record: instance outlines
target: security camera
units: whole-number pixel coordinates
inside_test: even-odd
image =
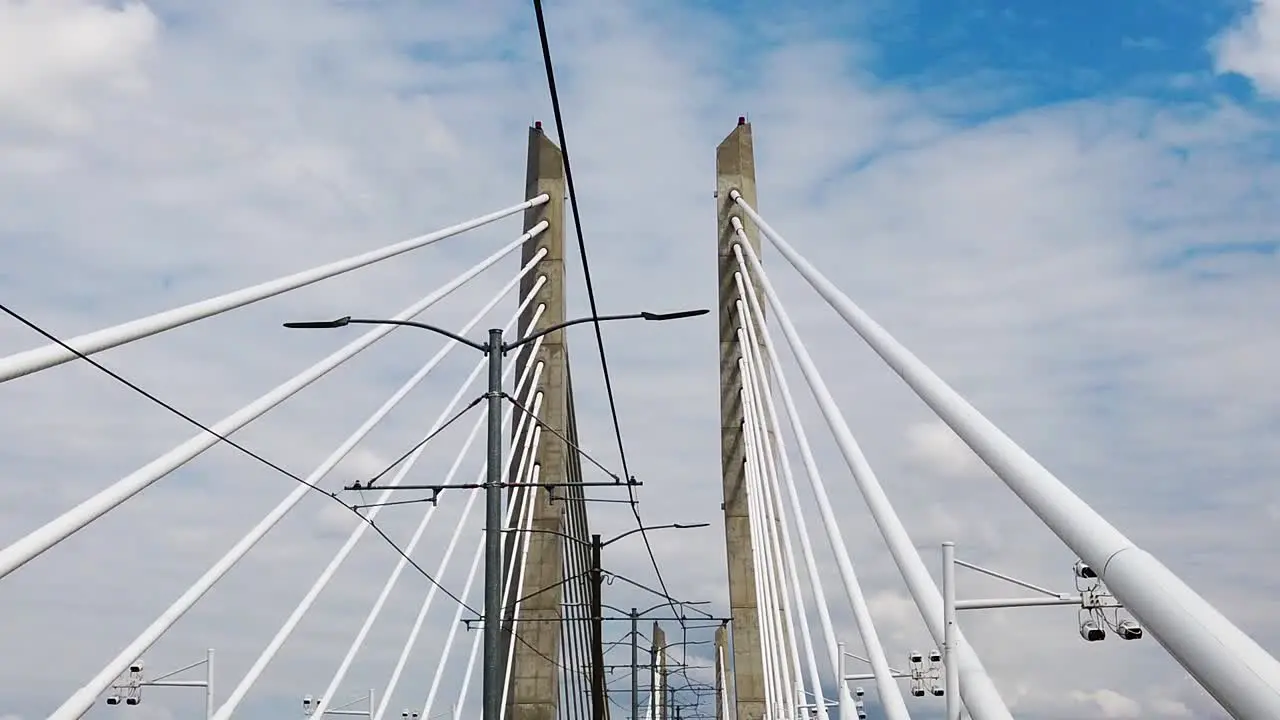
[[[1081,624],[1080,631],[1082,638],[1089,642],[1096,642],[1105,639],[1105,632],[1097,623],[1092,620],[1088,620]]]
[[[112,695],[107,697],[105,701],[107,705],[114,706],[120,704],[121,699],[118,695]]]
[[[941,661],[942,657],[939,651],[935,649],[929,653],[929,660],[936,663]]]
[[[933,686],[931,690],[932,695],[936,697],[940,697],[944,696],[945,692],[944,687]]]
[[[913,651],[909,654],[909,663],[921,663],[923,660],[921,653]]]
[[[126,705],[133,706],[139,705],[141,698],[138,696],[130,696],[125,699]]]
[[[860,708],[857,711],[857,716],[859,720],[867,720],[868,716],[864,709]]]
[[[137,674],[142,672],[144,667],[143,663],[140,659],[129,666],[129,672]]]
[[[1090,566],[1082,561],[1077,561],[1074,565],[1073,569],[1076,576],[1082,579],[1097,579],[1098,576],[1095,570]]]
[[[923,697],[925,694],[925,690],[921,687],[913,687],[911,690],[911,694],[915,697]]]
[[[1136,621],[1128,619],[1120,621],[1116,627],[1116,631],[1121,638],[1127,640],[1136,640],[1143,637],[1143,629]]]
[[[308,694],[302,698],[302,707],[305,714],[310,714],[312,707],[313,701],[314,701],[312,696]]]
[[[864,688],[860,687],[855,687],[855,694],[858,698],[864,696],[865,692]]]

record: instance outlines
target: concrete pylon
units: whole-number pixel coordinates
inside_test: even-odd
[[[651,705],[653,712],[651,720],[668,720],[667,695],[667,646],[664,632],[656,620],[653,625],[651,659]]]
[[[738,190],[749,205],[756,207],[756,186],[751,125],[739,117],[738,126],[717,146],[716,159],[719,242],[719,316],[722,474],[731,626],[733,688],[736,720],[762,720],[766,707],[765,686],[746,480],[742,396],[743,379],[739,369],[739,360],[742,356],[737,337],[738,317],[736,302],[740,299],[734,279],[739,267],[731,246],[738,241],[729,219],[740,214],[730,196],[730,190]],[[748,219],[741,217],[751,247],[760,253],[760,245],[756,227]],[[763,297],[763,290],[757,286],[757,292]]]
[[[732,715],[728,711],[728,705],[727,698],[733,697],[732,682],[732,675],[729,671],[728,658],[731,649],[729,645],[728,630],[725,624],[716,629],[714,641],[715,653],[716,720],[732,720]]]
[[[517,578],[504,606],[512,609],[517,587],[522,599],[516,638],[509,635],[504,639],[513,650],[507,713],[508,720],[556,720],[559,697],[559,667],[564,566],[563,539],[547,532],[524,533],[528,548],[522,582]],[[521,298],[527,294],[541,275],[547,279],[517,323],[520,335],[565,321],[564,254],[564,212],[565,184],[562,153],[546,135],[539,124],[529,129],[526,199],[546,192],[551,200],[524,213],[525,230],[545,219],[549,224],[548,229],[525,244],[522,253],[522,267],[541,248],[548,252],[521,281]],[[569,421],[566,350],[562,330],[546,335],[536,355],[529,344],[518,353],[516,377],[526,364],[544,362],[539,388],[543,395],[539,416],[546,426],[533,461],[540,469],[540,483],[569,483],[569,450],[560,436],[569,437]],[[551,501],[552,493],[540,488],[534,497],[532,530],[564,532],[563,503]],[[538,305],[546,305],[535,327],[529,324]],[[509,552],[508,561],[519,561]]]

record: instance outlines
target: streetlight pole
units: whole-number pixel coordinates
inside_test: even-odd
[[[482,685],[483,701],[483,717],[487,720],[498,720],[501,716],[501,697],[499,659],[501,653],[502,571],[501,524],[502,508],[501,478],[502,455],[501,401],[503,396],[502,381],[502,360],[505,348],[502,329],[490,329],[487,350],[488,362],[487,412],[488,416],[487,460],[485,547],[485,593],[483,633],[484,653],[484,665]]]
[[[629,613],[631,624],[631,720],[639,720],[638,681],[638,620],[639,614],[634,606]]]
[[[299,329],[327,329],[359,324],[408,326],[433,332],[482,352],[488,356],[488,383],[485,395],[488,416],[486,494],[485,561],[485,593],[483,631],[483,645],[482,720],[501,720],[502,679],[500,666],[502,609],[502,487],[501,402],[505,395],[502,388],[502,359],[505,354],[543,336],[577,324],[624,320],[664,321],[695,317],[708,314],[710,310],[701,309],[667,313],[642,312],[633,314],[583,317],[555,324],[531,333],[513,342],[504,342],[502,329],[490,329],[487,343],[480,343],[433,325],[400,319],[366,319],[346,317],[328,321],[286,322],[283,327]],[[605,545],[632,533],[626,533],[600,545]],[[596,720],[603,720],[603,707],[597,713]],[[594,603],[599,601],[599,586]],[[599,566],[597,549],[595,567]],[[603,614],[597,609],[596,618]]]
[[[602,629],[603,616],[602,601],[603,577],[601,565],[601,555],[602,543],[600,534],[593,534],[591,538],[591,575],[593,590],[591,601],[592,623],[593,707],[593,720],[605,720],[605,680]]]

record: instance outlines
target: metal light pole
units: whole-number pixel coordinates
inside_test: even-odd
[[[502,358],[506,353],[538,338],[574,325],[622,320],[666,321],[707,315],[710,310],[700,309],[670,313],[639,312],[633,314],[583,317],[556,324],[531,333],[513,342],[504,342],[502,329],[490,329],[487,343],[479,343],[433,325],[400,319],[358,319],[349,316],[329,321],[286,322],[284,327],[298,329],[326,329],[358,324],[407,326],[430,331],[485,353],[488,357],[488,383],[485,395],[488,415],[487,472],[484,487],[486,495],[485,560],[485,593],[483,631],[483,659],[482,720],[500,720],[503,677],[500,666],[502,609],[502,486],[501,402],[505,395],[502,388]],[[631,533],[630,532],[602,544],[606,545]],[[410,485],[398,489],[411,489]]]
[[[485,720],[498,720],[501,716],[501,697],[499,659],[501,654],[502,570],[501,524],[502,508],[501,475],[502,455],[501,401],[503,396],[502,383],[502,360],[505,349],[502,329],[490,329],[487,349],[488,367],[487,410],[488,414],[487,463],[487,475],[485,487],[486,515],[485,538],[485,592],[483,634],[484,651],[483,690],[483,716]]]
[[[639,720],[638,681],[638,620],[639,614],[634,606],[630,611],[631,631],[631,716],[632,720]]]
[[[601,567],[601,555],[602,543],[600,534],[593,534],[591,538],[591,576],[593,588],[591,601],[592,623],[592,640],[593,720],[605,720],[606,712],[604,660],[602,630],[603,614],[602,603],[603,575]]]

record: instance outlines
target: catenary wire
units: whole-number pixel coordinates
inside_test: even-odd
[[[593,317],[598,318],[599,314],[587,254],[561,109],[543,7],[541,0],[533,0],[539,38],[558,140],[563,158],[567,189],[590,309]],[[601,364],[602,372],[623,474],[629,480],[631,476],[625,450],[600,323],[597,319],[593,324]],[[628,493],[632,509],[642,540],[663,594],[670,595],[639,512],[634,487],[628,482]],[[682,640],[687,640],[688,630],[681,615],[678,619],[682,632]]]

